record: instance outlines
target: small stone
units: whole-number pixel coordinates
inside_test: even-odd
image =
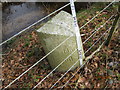
[[[111,78],[109,81],[108,79],[108,84],[113,84],[113,80]]]
[[[113,66],[113,62],[110,62],[108,65],[112,67]]]
[[[21,59],[23,58],[19,58],[19,61],[23,60]]]
[[[108,70],[108,73],[109,75],[113,75],[113,71],[112,70]]]

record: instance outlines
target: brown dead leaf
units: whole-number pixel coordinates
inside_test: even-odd
[[[95,56],[94,59],[95,61],[99,61],[101,59],[97,56]]]
[[[109,50],[107,51],[108,55],[111,55],[113,51],[114,50]]]
[[[89,79],[93,78],[93,75],[91,74],[89,75],[88,76]]]
[[[71,79],[72,82],[74,82],[78,79],[74,77],[74,78]]]
[[[95,68],[98,68],[98,63],[94,62],[93,65],[94,63]]]
[[[79,77],[78,82],[78,83],[82,83],[86,81],[86,78],[84,77]]]
[[[11,60],[11,65],[14,65],[15,61],[16,60]]]
[[[109,12],[104,12],[101,14],[107,14]]]
[[[89,17],[88,19],[85,20],[89,21]]]
[[[100,88],[100,83],[98,83],[97,86],[97,88]]]
[[[15,63],[15,66],[19,66],[19,63]]]
[[[90,85],[89,81],[85,81],[85,84],[88,89],[89,86],[89,89],[91,85]]]

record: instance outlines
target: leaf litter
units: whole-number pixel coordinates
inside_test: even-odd
[[[110,47],[105,47],[105,46],[97,53],[96,53],[90,61],[74,76],[64,88],[105,88],[106,86],[109,88],[120,88],[120,69],[119,71],[120,66],[119,65],[120,61],[119,56],[120,52],[119,47],[119,42],[118,33],[115,33],[113,37],[109,46]],[[3,56],[2,59],[3,59],[2,66],[3,79],[2,80],[3,84],[3,88],[16,78],[36,62],[45,55],[44,51],[39,41],[38,42],[39,39],[37,33],[33,31],[27,34],[23,35],[22,35],[13,42],[6,50],[6,51],[8,55]],[[45,77],[48,73],[52,71],[47,60],[48,59],[45,59],[37,65],[13,84],[9,87],[16,88],[32,88]],[[81,30],[81,34],[85,34],[86,35],[82,37],[83,42],[85,40],[93,33],[94,29],[98,27],[106,21],[110,16],[114,14],[114,12],[110,9],[105,11],[99,15],[99,18],[96,18],[85,27]],[[49,88],[65,73],[61,72],[57,72],[55,71],[38,86],[38,88]],[[85,42],[84,49],[85,51],[105,32],[107,27],[108,27],[112,24],[112,20],[107,23],[106,27],[104,27],[98,31],[86,44]],[[69,71],[64,77],[64,78],[60,80],[54,88],[61,88],[69,79],[79,68],[79,67],[73,71]],[[81,14],[85,15],[84,14],[87,16],[85,18],[77,16],[78,18],[79,27],[81,26],[92,18],[99,11],[95,11],[94,14],[86,15],[86,12]],[[86,56],[88,56],[97,48],[100,43],[99,43],[95,45],[95,46],[91,51],[86,54]],[[113,64],[109,65],[112,62],[116,62],[119,64],[115,68]],[[104,37],[101,41],[101,42],[106,39]],[[114,74],[109,74],[110,71],[114,72],[112,73]]]

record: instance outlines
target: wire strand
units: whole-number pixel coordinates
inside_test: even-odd
[[[106,9],[111,5],[113,4],[111,3],[113,3],[117,0],[114,0],[102,10],[97,14],[90,20],[80,28],[80,29],[84,27],[85,26],[94,19]]]
[[[76,49],[68,56],[66,57],[68,58],[66,58],[56,67],[45,77],[35,86],[34,87],[32,90],[34,89],[39,85],[49,76],[51,75],[49,74],[51,74],[61,65],[72,55],[78,50]]]
[[[60,8],[56,10],[50,14],[41,19],[29,26],[18,33],[14,35],[8,39],[4,41],[1,43],[0,42],[0,46],[4,44],[15,37],[22,33],[33,26],[47,18],[59,11],[68,6],[69,5],[71,4],[69,3]],[[113,0],[108,6],[101,11],[95,16],[94,17],[91,21],[87,22],[85,25],[80,28],[80,29],[84,27],[85,26],[95,18],[102,12],[107,8],[114,2],[117,0]],[[77,0],[75,0],[75,1],[76,1]]]
[[[78,50],[76,48],[71,54],[66,57],[68,58],[66,58],[55,68],[45,77],[33,88],[35,88],[39,85],[49,76],[61,65],[62,65],[74,52]],[[83,44],[87,42],[93,35],[105,25],[106,25],[107,22],[111,20],[111,18],[115,15],[112,15],[106,22],[97,29],[96,29],[94,33],[83,42]]]
[[[107,33],[107,31],[109,31],[111,27],[110,28],[97,40],[85,53],[85,54],[90,51],[92,47],[94,47],[95,44]],[[70,68],[69,69],[61,78],[57,80],[57,82],[53,85],[52,86],[50,89],[50,90],[63,78],[73,67],[76,63]],[[80,67],[81,68],[85,65],[87,61]],[[77,63],[79,61],[78,59]]]
[[[71,53],[68,57],[64,60],[54,69],[44,78],[32,89],[34,89],[39,85],[51,74],[63,63],[74,53]],[[99,29],[102,28],[114,15],[112,15],[104,24],[100,26],[100,28],[99,28],[88,38],[82,43],[84,43],[88,41],[98,30],[101,30]],[[92,21],[95,17],[94,17],[90,20]],[[87,22],[85,25],[82,25],[84,26],[88,24]],[[75,52],[77,49],[74,51],[72,52]],[[103,8],[102,12],[104,10]],[[98,16],[97,14],[96,16]],[[109,5],[108,4],[108,6],[109,6]],[[82,28],[83,28],[84,27],[82,27]]]
[[[5,89],[9,87],[11,85],[16,81],[19,79],[30,70],[39,63],[53,52],[63,44],[69,39],[73,36],[71,36],[69,37],[61,43],[47,54],[38,61],[24,72],[14,80],[5,87]]]
[[[94,30],[94,31],[83,43],[83,44],[87,42],[94,34],[107,24],[114,16],[113,14],[107,21],[98,28]]]
[[[79,71],[82,67],[80,67],[74,75],[62,86],[61,89],[66,86],[69,82]],[[105,34],[103,34],[100,38],[102,37],[107,33],[107,31],[108,31],[112,28],[111,27],[106,31]],[[89,60],[88,60],[82,65],[84,66]],[[91,48],[91,47],[86,51],[87,53]],[[103,44],[105,42],[104,40]],[[94,46],[93,44],[92,47]]]
[[[71,4],[69,3],[60,8],[56,10],[50,14],[41,19],[29,26],[18,33],[14,35],[8,39],[4,41],[1,43],[0,42],[0,46],[4,44],[15,37],[22,33],[33,26],[42,21],[49,17],[57,12],[61,10]]]
[[[71,37],[73,36],[71,36],[69,37],[56,47],[42,58],[37,62],[29,68],[19,76],[5,87],[5,89],[12,85],[12,84],[20,78],[30,70],[35,66],[49,55],[55,50],[59,47],[66,41]],[[115,0],[112,2],[102,10],[95,16],[90,20],[82,26],[79,28],[81,29],[87,25],[89,23],[95,18],[102,12],[112,4]],[[1,43],[0,46],[2,45]],[[69,2],[69,4],[70,4],[70,3]],[[68,4],[67,3],[67,5],[68,5]],[[64,5],[64,7],[65,7],[65,6]],[[62,6],[62,8],[63,8],[63,7]],[[58,10],[59,10],[59,9],[58,8]],[[56,11],[57,11],[57,10],[56,9]],[[21,32],[22,32],[22,31],[21,30]],[[6,42],[7,42],[7,41],[6,40]]]

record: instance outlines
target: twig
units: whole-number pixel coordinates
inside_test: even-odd
[[[94,54],[95,54],[100,51],[100,50],[104,44],[105,40],[99,47],[98,49],[93,52],[90,56],[86,57],[85,61],[86,60],[88,60],[92,58]]]
[[[48,9],[44,3],[42,3],[48,13],[49,13],[50,10]]]
[[[27,68],[31,66],[32,65],[23,66],[22,64],[18,64],[22,67],[12,67],[15,69]]]
[[[90,59],[98,52],[99,52],[103,45],[104,45],[105,41],[99,46],[99,48],[98,49],[94,51],[91,55],[85,58],[85,61]],[[80,77],[81,78],[80,75],[76,83],[75,90],[77,88],[79,81]]]

